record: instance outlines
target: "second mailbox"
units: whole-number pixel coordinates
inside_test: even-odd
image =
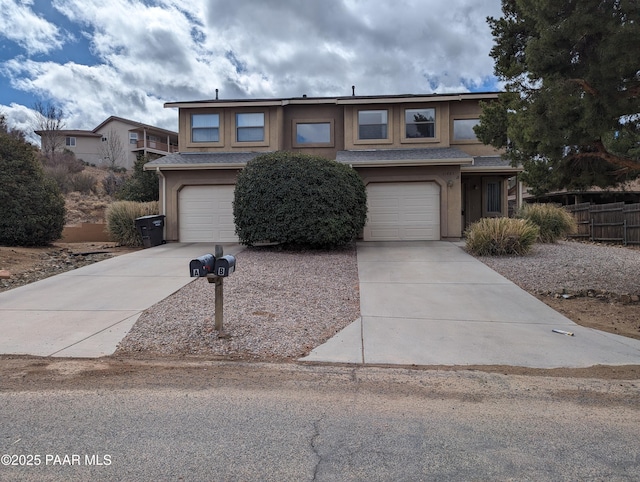
[[[215,260],[215,265],[213,275],[220,277],[226,277],[235,271],[236,262],[236,258],[231,255],[225,255]]]

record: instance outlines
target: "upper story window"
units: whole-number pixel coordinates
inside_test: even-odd
[[[422,109],[405,109],[405,120],[406,138],[412,139],[419,138],[435,138],[435,109],[431,108],[426,108]]]
[[[388,110],[362,110],[358,112],[358,139],[363,140],[384,139],[388,138]]]
[[[206,142],[219,142],[219,133],[220,125],[219,114],[191,114],[191,141],[195,143]]]
[[[66,137],[65,141],[65,145],[68,147],[75,147],[76,145],[76,138],[74,137]]]
[[[265,118],[264,113],[240,113],[236,115],[236,138],[237,142],[263,142],[265,138],[264,131],[265,133]]]
[[[478,141],[477,137],[473,129],[477,125],[479,124],[479,120],[480,119],[476,118],[471,119],[453,119],[453,141]]]
[[[296,144],[300,145],[307,144],[331,144],[331,130],[332,132],[331,122],[296,122]]]
[[[137,146],[138,138],[138,133],[136,132],[130,132],[129,135],[129,143],[132,144],[136,144]]]

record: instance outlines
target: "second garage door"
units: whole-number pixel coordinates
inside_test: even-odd
[[[232,205],[234,197],[234,185],[223,185],[221,186],[186,186],[179,192],[179,242],[238,242],[235,232],[235,228]]]
[[[440,186],[433,182],[399,182],[397,183],[371,183],[367,185],[368,209],[368,220],[364,230],[364,241],[420,240],[440,240]]]

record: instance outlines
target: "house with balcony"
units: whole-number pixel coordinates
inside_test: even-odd
[[[131,169],[139,156],[144,156],[153,159],[178,151],[178,133],[157,127],[115,116],[111,116],[92,130],[64,130],[56,131],[54,135],[40,131],[35,132],[41,136],[43,150],[47,150],[47,143],[56,142],[59,148],[67,149],[75,154],[76,158],[97,166],[108,165]]]
[[[178,109],[179,124],[178,151],[145,164],[145,169],[159,172],[161,211],[166,215],[165,238],[170,241],[193,242],[237,242],[232,210],[234,186],[238,172],[252,159],[262,153],[283,150],[319,155],[348,165],[357,171],[366,185],[368,200],[368,221],[362,234],[364,241],[460,239],[466,226],[483,217],[508,215],[508,191],[520,170],[502,159],[499,152],[479,142],[473,131],[481,112],[479,101],[493,101],[498,93],[464,93],[454,94],[283,98],[191,101],[166,103],[165,107]]]

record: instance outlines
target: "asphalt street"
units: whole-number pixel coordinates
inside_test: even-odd
[[[152,377],[149,372],[132,369],[115,377],[101,374],[95,365],[83,369],[79,362],[67,362],[68,376],[62,376],[65,361],[49,372],[56,382],[21,382],[0,389],[1,454],[0,479],[6,481],[80,480],[339,481],[448,480],[640,480],[640,413],[637,382],[506,375],[468,371],[426,371],[392,368],[207,363],[168,369],[161,380]],[[30,372],[15,372],[16,380],[30,380]]]

